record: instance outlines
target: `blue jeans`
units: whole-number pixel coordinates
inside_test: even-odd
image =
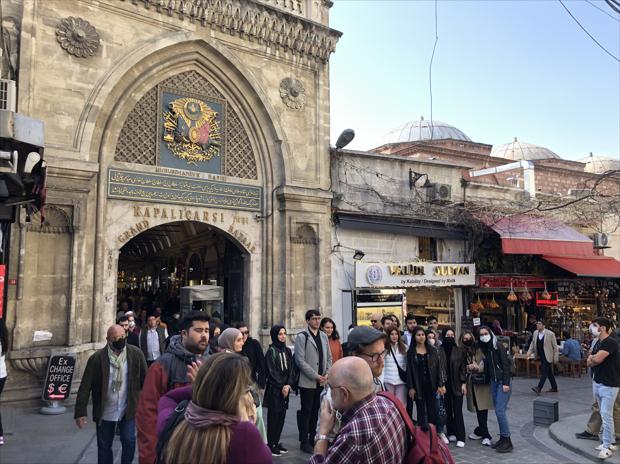
[[[613,415],[613,409],[615,401],[619,391],[619,387],[610,387],[593,381],[593,391],[594,397],[598,404],[602,421],[602,427],[603,447],[608,449],[610,444],[614,444],[615,433]]]
[[[491,380],[490,387],[491,385],[491,394],[500,431],[500,437],[505,438],[510,438],[510,432],[508,419],[506,413],[507,406],[511,395],[511,390],[508,392],[503,392],[503,383]]]
[[[134,458],[136,442],[135,425],[135,419],[123,420],[117,422],[109,421],[102,421],[97,426],[98,464],[113,464],[113,457],[112,446],[117,426],[120,432],[120,438],[122,446],[121,464],[131,464]]]

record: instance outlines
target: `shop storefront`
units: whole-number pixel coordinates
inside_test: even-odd
[[[369,325],[371,314],[396,315],[402,321],[407,314],[414,314],[419,325],[427,325],[430,316],[437,317],[440,327],[454,327],[459,328],[464,306],[463,289],[476,284],[476,273],[474,264],[428,262],[372,263],[358,262],[355,267],[355,286],[353,310],[353,321],[360,325]]]

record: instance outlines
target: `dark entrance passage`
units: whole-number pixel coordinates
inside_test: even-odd
[[[208,224],[192,221],[179,221],[156,226],[141,233],[126,243],[120,251],[118,266],[118,309],[131,309],[139,316],[151,308],[160,307],[162,311],[162,319],[169,320],[180,311],[180,302],[179,295],[181,287],[199,285],[217,285],[223,287],[224,300],[222,305],[206,304],[196,301],[194,309],[202,309],[221,318],[227,324],[243,320],[245,273],[244,251],[224,233]]]

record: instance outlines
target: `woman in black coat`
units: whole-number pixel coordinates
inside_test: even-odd
[[[463,405],[463,396],[466,395],[467,389],[466,383],[467,377],[465,357],[465,353],[462,347],[456,344],[455,333],[452,328],[447,328],[442,331],[442,345],[440,348],[445,352],[447,378],[446,385],[445,405],[446,411],[446,426],[450,441],[457,441],[457,447],[464,447],[466,436],[462,409]]]
[[[445,395],[445,366],[437,350],[427,341],[425,330],[419,326],[414,332],[411,344],[407,354],[407,386],[410,398],[415,401],[417,412],[417,420],[419,425],[431,423],[437,426],[439,421],[436,394]]]
[[[265,359],[267,374],[267,381],[264,399],[264,406],[268,408],[267,421],[267,440],[273,456],[277,456],[289,452],[279,442],[285,419],[294,372],[293,365],[293,357],[291,351],[285,344],[287,335],[285,327],[280,325],[274,325],[270,331],[272,342],[265,355]]]

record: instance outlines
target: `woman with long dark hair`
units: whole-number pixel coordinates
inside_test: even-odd
[[[329,317],[324,317],[320,323],[320,329],[327,335],[331,354],[332,354],[332,364],[343,357],[343,349],[342,345],[340,341],[340,336],[337,330],[335,322]]]
[[[7,379],[7,373],[5,359],[5,355],[8,350],[8,336],[4,320],[0,320],[0,397]],[[0,446],[4,445],[3,429],[1,415],[0,418]]]
[[[386,340],[385,345],[387,352],[384,362],[383,382],[386,390],[392,393],[401,401],[403,405],[407,406],[407,387],[406,382],[401,378],[402,372],[406,373],[407,365],[407,347],[401,336],[400,332],[397,327],[393,325],[386,331],[388,336]]]
[[[267,464],[272,462],[272,457],[253,421],[256,413],[254,400],[251,393],[251,372],[249,363],[244,356],[231,352],[222,352],[213,355],[206,359],[199,368],[192,385],[172,390],[162,397],[159,404],[158,423],[158,432],[161,434],[169,417],[173,414],[177,404],[184,400],[190,400],[185,410],[183,418],[173,431],[163,450],[163,461],[167,464],[233,464],[237,463],[258,464]]]
[[[281,325],[274,325],[270,331],[272,343],[265,354],[265,358],[267,374],[267,381],[263,404],[268,408],[267,419],[267,442],[273,456],[279,456],[288,452],[279,441],[285,420],[294,373],[292,352],[286,345],[286,328]]]
[[[467,388],[466,392],[467,408],[470,412],[475,412],[477,417],[478,425],[468,437],[472,440],[481,440],[482,446],[491,446],[491,436],[488,429],[488,411],[493,409],[493,405],[490,390],[490,386],[484,374],[484,355],[481,349],[476,342],[474,335],[471,331],[465,330],[461,335],[460,341],[464,351],[466,365],[467,379]]]
[[[462,410],[463,404],[463,395],[465,395],[467,390],[466,382],[467,378],[466,372],[465,355],[462,346],[456,344],[455,331],[451,328],[445,328],[442,332],[442,344],[440,349],[445,353],[446,367],[446,394],[444,398],[446,413],[446,425],[449,441],[456,441],[456,447],[464,447],[466,438],[463,414]]]
[[[420,425],[431,423],[437,426],[439,422],[436,394],[445,394],[445,369],[438,351],[428,342],[425,330],[421,327],[414,330],[412,344],[407,353],[407,387],[410,398],[415,401],[417,413],[417,420]]]
[[[503,453],[512,451],[513,447],[510,436],[510,432],[508,418],[506,412],[507,407],[511,394],[511,380],[510,363],[507,352],[504,347],[497,339],[493,332],[487,326],[481,326],[479,333],[479,343],[485,358],[484,373],[489,380],[492,399],[500,431],[500,439],[491,446],[498,452]]]

